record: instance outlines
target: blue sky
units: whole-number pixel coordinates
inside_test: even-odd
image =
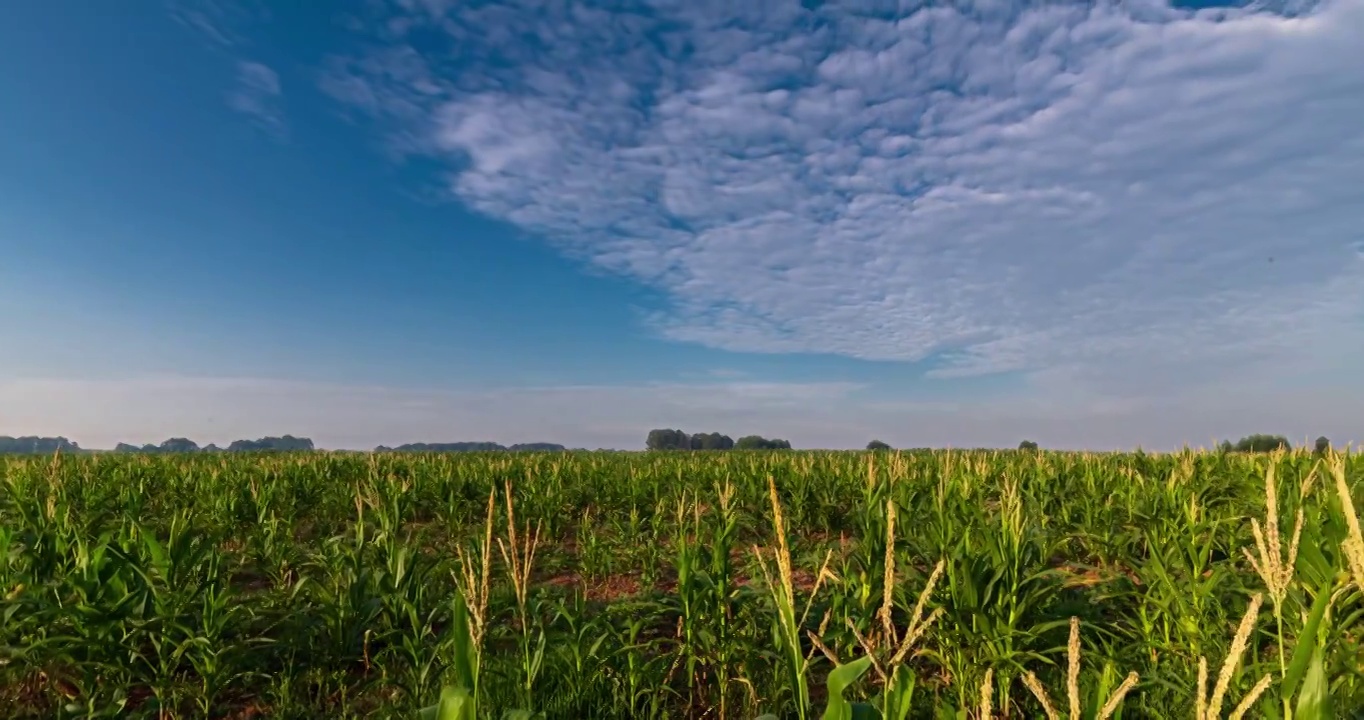
[[[184,435],[207,442],[290,432],[334,448],[442,440],[556,441],[575,446],[638,447],[651,426],[787,437],[800,447],[858,447],[874,436],[898,445],[1009,446],[1026,437],[1054,447],[1170,447],[1259,431],[1348,440],[1363,438],[1364,197],[1364,6],[1353,0],[1217,5],[972,2],[937,8],[870,2],[564,4],[383,0],[284,5],[246,0],[185,0],[96,4],[58,0],[19,7],[0,29],[0,315],[0,434],[63,434],[93,448]]]

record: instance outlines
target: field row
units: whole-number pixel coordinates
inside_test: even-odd
[[[0,458],[0,702],[12,717],[409,718],[443,698],[446,717],[651,718],[861,717],[1299,718],[1348,717],[1364,704],[1364,544],[1356,511],[1364,457],[1312,453],[1073,454],[1042,452],[729,452],[571,454],[130,456]]]

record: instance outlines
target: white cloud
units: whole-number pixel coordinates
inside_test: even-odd
[[[269,67],[258,62],[242,61],[237,63],[237,79],[235,87],[227,96],[227,102],[232,109],[245,115],[256,125],[277,138],[283,138],[288,131],[282,106],[282,88],[277,73]]]
[[[253,45],[251,38],[255,29],[270,20],[272,14],[268,5],[260,0],[165,0],[165,7],[171,18],[206,41],[206,46],[231,63],[236,71],[233,87],[226,93],[226,102],[230,108],[248,117],[252,123],[276,139],[282,140],[289,134],[282,102],[282,90],[278,74],[270,67],[261,63],[247,60],[243,56]]]
[[[63,435],[91,448],[109,448],[119,442],[147,443],[185,435],[203,444],[287,434],[310,437],[322,447],[362,449],[420,441],[560,442],[570,447],[640,449],[649,428],[678,427],[690,432],[720,431],[735,437],[754,433],[791,440],[796,447],[859,448],[875,437],[899,446],[1011,447],[1027,437],[1053,448],[1123,448],[1174,449],[1183,444],[1209,445],[1218,437],[1237,437],[1254,432],[1282,432],[1297,442],[1324,434],[1340,445],[1361,439],[1356,412],[1362,393],[1348,393],[1353,406],[1328,402],[1323,389],[1247,393],[1213,403],[1197,396],[1174,400],[1110,402],[1081,409],[1064,399],[1021,398],[970,402],[915,402],[865,398],[859,384],[710,382],[626,386],[499,389],[474,392],[348,386],[249,379],[154,378],[137,380],[0,380],[0,435]]]
[[[174,20],[194,31],[213,44],[222,48],[227,48],[245,43],[246,39],[242,32],[243,28],[265,13],[263,8],[251,6],[241,0],[167,0],[166,9]]]
[[[448,160],[451,192],[470,206],[542,234],[567,252],[665,291],[672,304],[652,319],[665,336],[740,351],[834,353],[867,359],[945,358],[944,375],[1023,371],[1042,389],[1081,388],[1088,397],[1139,398],[1324,371],[1364,348],[1364,266],[1359,252],[1364,198],[1364,2],[1339,0],[1266,9],[1175,10],[1160,2],[1047,4],[975,2],[896,13],[832,2],[810,12],[793,3],[659,3],[635,12],[509,4],[400,3],[376,53],[339,62],[326,87],[339,98],[386,121],[395,148]]]

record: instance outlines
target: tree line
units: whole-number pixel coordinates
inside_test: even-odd
[[[138,446],[120,442],[112,452],[117,453],[161,454],[184,453],[274,451],[284,452],[307,451],[315,449],[311,439],[285,435],[281,437],[267,437],[254,440],[236,440],[224,449],[212,444],[201,448],[196,442],[185,438],[171,438],[159,444],[149,444]],[[75,454],[101,452],[82,448],[75,442],[63,437],[46,437],[30,436],[18,437],[0,436],[0,454],[49,454],[58,452]]]
[[[1278,449],[1291,450],[1292,446],[1285,436],[1269,434],[1254,434],[1244,437],[1234,443],[1229,440],[1224,440],[1215,447],[1221,452],[1271,452]],[[1314,444],[1314,451],[1319,454],[1324,453],[1331,448],[1331,441],[1324,436],[1317,438]],[[879,440],[871,440],[865,448],[869,451],[893,450],[890,445]],[[1025,440],[1018,445],[1019,451],[1036,451],[1040,448],[1035,441]]]
[[[316,450],[312,439],[285,435],[254,440],[237,440],[224,449],[212,444],[202,447],[188,438],[171,438],[159,444],[135,445],[120,442],[112,453],[166,454],[227,452],[298,452]],[[689,434],[679,429],[654,429],[647,434],[646,445],[647,450],[791,450],[790,442],[783,439],[768,439],[758,435],[743,436],[736,441],[729,436],[717,432]],[[392,448],[380,445],[373,452],[465,452],[538,451],[545,452],[568,451],[565,446],[554,443],[524,443],[507,446],[492,442],[452,442],[448,443],[409,443]],[[64,437],[0,436],[0,454],[39,454],[100,452],[82,449],[77,443]],[[1283,435],[1253,434],[1236,441],[1224,440],[1215,446],[1222,452],[1268,452],[1278,449],[1291,450],[1292,444]],[[881,440],[871,440],[865,448],[870,451],[885,451],[894,449]],[[1324,454],[1332,445],[1325,436],[1315,439],[1314,451]],[[1037,443],[1025,439],[1017,448],[1023,451],[1039,450]]]
[[[1254,434],[1242,438],[1235,443],[1225,440],[1218,445],[1218,449],[1224,452],[1269,452],[1279,449],[1288,450],[1292,449],[1291,443],[1283,435]],[[1314,451],[1319,454],[1324,453],[1332,447],[1331,442],[1327,437],[1321,436],[1316,439],[1313,446]]]
[[[646,449],[651,450],[788,450],[792,449],[790,442],[783,439],[769,439],[756,435],[743,436],[736,441],[729,436],[717,432],[689,434],[679,429],[654,429],[649,432],[646,438]]]
[[[141,447],[121,442],[114,449],[114,453],[171,454],[211,452],[259,452],[263,451],[292,452],[311,451],[315,449],[313,441],[308,438],[298,438],[291,435],[285,435],[281,437],[268,437],[255,440],[240,440],[232,442],[227,448],[220,448],[213,444],[201,447],[196,442],[186,438],[171,438],[158,445],[146,444]]]
[[[213,444],[201,447],[196,441],[182,437],[170,438],[160,443],[139,445],[120,443],[110,452],[121,454],[143,454],[152,455],[230,452],[304,452],[316,450],[314,443],[310,438],[287,435],[280,437],[267,437],[254,440],[236,440],[223,449]],[[553,443],[525,443],[506,446],[491,442],[453,442],[449,443],[411,443],[392,448],[380,445],[373,452],[433,452],[566,451],[566,446]],[[82,449],[77,443],[64,437],[45,437],[31,436],[17,437],[0,436],[0,454],[51,454],[57,452],[77,454],[107,451]]]

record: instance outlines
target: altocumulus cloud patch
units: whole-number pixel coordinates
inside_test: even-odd
[[[572,255],[663,290],[671,303],[651,321],[667,337],[740,351],[833,353],[871,359],[948,358],[943,375],[1027,371],[1037,380],[1132,394],[1205,383],[1239,369],[1301,365],[1309,345],[1319,357],[1359,341],[1355,310],[1364,299],[1364,269],[1354,261],[1364,196],[1364,9],[1350,1],[1193,9],[1149,1],[1118,4],[985,2],[897,11],[850,4],[660,2],[623,10],[521,3],[394,2],[369,54],[336,59],[325,86],[334,96],[379,118],[396,148],[447,161],[452,195],[483,212],[537,232]]]

